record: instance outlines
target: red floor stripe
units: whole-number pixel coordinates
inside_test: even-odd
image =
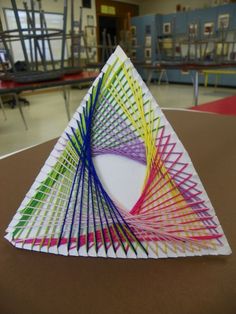
[[[225,115],[236,115],[236,96],[231,96],[215,101],[211,102],[196,106],[190,108],[190,109],[200,111],[206,112],[210,112]]]

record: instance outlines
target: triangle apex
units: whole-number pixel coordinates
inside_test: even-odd
[[[124,51],[121,47],[122,46],[117,45],[116,50],[115,48],[114,54],[118,56],[122,61],[124,61],[128,59],[128,57]]]

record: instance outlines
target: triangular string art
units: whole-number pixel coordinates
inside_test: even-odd
[[[121,48],[117,47],[90,89],[48,158],[32,186],[28,192],[7,229],[6,238],[15,246],[19,248],[65,255],[134,258],[156,258],[184,256],[230,254],[231,250],[208,197],[185,149],[146,86]],[[124,180],[122,185],[115,178],[119,174],[118,164],[120,159],[128,162],[127,169],[131,169],[131,181]],[[132,207],[129,202],[135,192],[135,186],[143,172],[143,181]],[[108,181],[104,180],[99,162],[102,156],[108,169]],[[120,200],[115,191],[123,190],[124,198]],[[113,192],[108,186],[113,185]]]

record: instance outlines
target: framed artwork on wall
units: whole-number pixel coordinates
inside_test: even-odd
[[[147,35],[151,35],[151,25],[146,25],[145,28],[145,34]]]
[[[87,25],[90,26],[94,26],[94,16],[92,15],[87,15]]]
[[[82,0],[82,7],[87,8],[91,8],[91,0]]]
[[[152,54],[151,53],[151,48],[145,48],[144,53],[145,59],[145,63],[151,63]]]
[[[214,23],[212,22],[207,22],[209,23],[205,23],[204,26],[204,35],[212,35],[214,30]]]
[[[145,47],[151,47],[152,43],[152,37],[150,36],[145,36]]]
[[[229,23],[230,15],[228,14],[221,14],[223,15],[219,15],[218,18],[218,29],[227,29],[229,27]]]
[[[198,27],[197,23],[193,23],[189,24],[189,34],[192,36],[196,36],[198,32]]]
[[[131,26],[130,30],[131,32],[131,37],[136,37],[136,26]]]
[[[169,22],[167,23],[163,23],[163,34],[167,34],[165,35],[170,34],[171,34],[171,23]]]

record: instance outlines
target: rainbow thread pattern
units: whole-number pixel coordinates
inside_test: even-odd
[[[6,238],[16,247],[33,250],[66,255],[135,258],[152,258],[218,254],[230,254],[230,248],[206,193],[184,148],[145,85],[124,52],[118,47],[107,63],[94,83],[54,148],[31,188],[20,206],[8,228]],[[94,157],[103,154],[113,154],[132,159],[146,167],[146,173],[141,195],[133,207],[128,211],[109,195],[103,186],[96,172],[93,161]]]

